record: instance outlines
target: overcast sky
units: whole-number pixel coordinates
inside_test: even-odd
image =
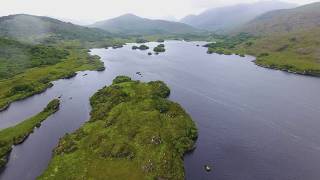
[[[137,15],[149,18],[157,18],[162,19],[175,18],[179,19],[189,14],[196,14],[201,12],[208,8],[217,7],[234,4],[254,2],[259,0],[0,0],[0,16],[11,14],[16,14],[21,13],[54,17],[66,20],[73,20],[73,22],[85,24],[95,21],[115,17],[127,13],[133,13]],[[300,4],[304,4],[320,0],[284,0],[282,1]]]

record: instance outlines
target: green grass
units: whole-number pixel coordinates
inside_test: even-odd
[[[58,99],[56,99],[51,101],[43,111],[36,115],[12,127],[7,128],[0,131],[0,168],[4,167],[7,162],[7,157],[10,152],[11,152],[13,144],[14,145],[21,144],[33,131],[33,130],[36,126],[39,127],[42,121],[46,119],[51,115],[57,111],[58,111],[60,102]]]
[[[289,72],[315,76],[320,76],[320,53],[319,49],[320,41],[320,28],[314,30],[298,32],[293,32],[282,34],[276,34],[258,37],[252,37],[242,38],[238,36],[234,36],[226,38],[222,38],[219,43],[207,45],[208,49],[208,53],[216,53],[229,55],[232,54],[237,54],[242,56],[246,54],[252,55],[256,57],[255,63],[260,66],[268,68],[277,69]]]
[[[90,100],[92,106],[91,119],[75,132],[64,136],[60,141],[54,151],[54,155],[47,170],[37,179],[108,179],[113,180],[120,179],[135,180],[149,179],[151,180],[159,178],[177,180],[184,180],[183,156],[187,151],[192,149],[197,136],[197,130],[192,120],[179,104],[166,100],[170,93],[170,90],[164,83],[159,81],[144,83],[137,81],[133,81],[129,78],[124,76],[119,76],[113,82],[111,86],[103,88],[93,95]]]

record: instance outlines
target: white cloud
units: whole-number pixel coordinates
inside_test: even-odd
[[[155,18],[172,17],[180,18],[188,14],[197,13],[207,8],[249,2],[254,2],[258,0],[0,0],[0,16],[11,14],[15,14],[22,13],[38,15],[50,16],[69,20],[73,19],[77,21],[91,22],[121,15],[127,13],[131,13],[150,18]],[[305,3],[314,2],[314,0],[285,0],[287,1],[301,4]]]

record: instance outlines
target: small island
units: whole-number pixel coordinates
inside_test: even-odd
[[[100,90],[91,97],[90,101],[92,108],[90,120],[74,133],[65,135],[60,141],[54,152],[53,158],[47,170],[37,179],[76,179],[80,177],[84,179],[113,179],[168,179],[181,180],[185,179],[184,170],[183,155],[194,148],[194,144],[197,137],[197,130],[193,121],[180,105],[167,99],[171,91],[164,82],[158,81],[154,81],[146,83],[132,80],[128,77],[124,76],[118,76],[113,80],[113,84]]]
[[[154,52],[158,53],[165,52],[166,51],[165,46],[164,44],[160,44],[153,49],[154,51]]]
[[[140,45],[139,47],[137,46],[132,46],[132,49],[135,50],[139,49],[140,50],[147,50],[150,48],[148,46],[144,45]]]
[[[121,44],[117,45],[113,45],[112,48],[115,49],[122,48],[124,46]]]
[[[6,164],[8,160],[8,156],[12,149],[12,145],[17,145],[23,143],[33,131],[33,130],[36,126],[38,129],[41,125],[41,121],[42,122],[57,111],[59,110],[60,100],[56,99],[54,99],[45,107],[43,111],[36,115],[12,127],[7,128],[0,131],[0,168],[3,168]]]

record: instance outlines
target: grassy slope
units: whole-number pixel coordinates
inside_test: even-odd
[[[26,14],[19,14],[15,15],[12,15],[0,17],[0,37],[6,37],[25,42],[42,43],[47,43],[58,42],[62,40],[71,40],[94,41],[98,41],[102,39],[107,38],[111,36],[111,34],[105,31],[98,29],[85,27],[72,24],[48,17],[28,15]]]
[[[113,84],[98,91],[90,100],[92,106],[91,119],[74,133],[66,135],[59,143],[54,152],[54,156],[48,168],[39,179],[138,179],[136,180],[161,178],[166,179],[184,179],[184,171],[182,158],[185,152],[191,149],[197,136],[197,131],[194,123],[187,113],[177,104],[166,99],[170,92],[167,86],[163,83],[158,81],[154,82],[144,83],[137,81],[133,81],[129,78],[120,76],[115,79]]]
[[[319,48],[320,42],[320,28],[308,31],[287,33],[270,36],[263,37],[255,40],[251,46],[246,45],[246,43],[243,43],[237,46],[237,49],[257,57],[256,64],[265,67],[303,74],[309,75],[320,76],[320,52]]]
[[[43,121],[51,115],[57,111],[58,111],[60,102],[60,101],[56,99],[51,101],[43,111],[36,115],[12,127],[7,128],[0,131],[0,168],[4,166],[6,166],[5,165],[7,161],[7,156],[10,152],[12,148],[12,145],[16,145],[22,143],[33,131],[35,127],[40,125],[42,121]]]
[[[32,45],[26,44],[12,40],[3,38],[0,37],[0,80],[14,76],[25,71],[25,70],[30,68],[44,66],[57,64],[68,55],[67,51],[56,47],[41,45]]]

